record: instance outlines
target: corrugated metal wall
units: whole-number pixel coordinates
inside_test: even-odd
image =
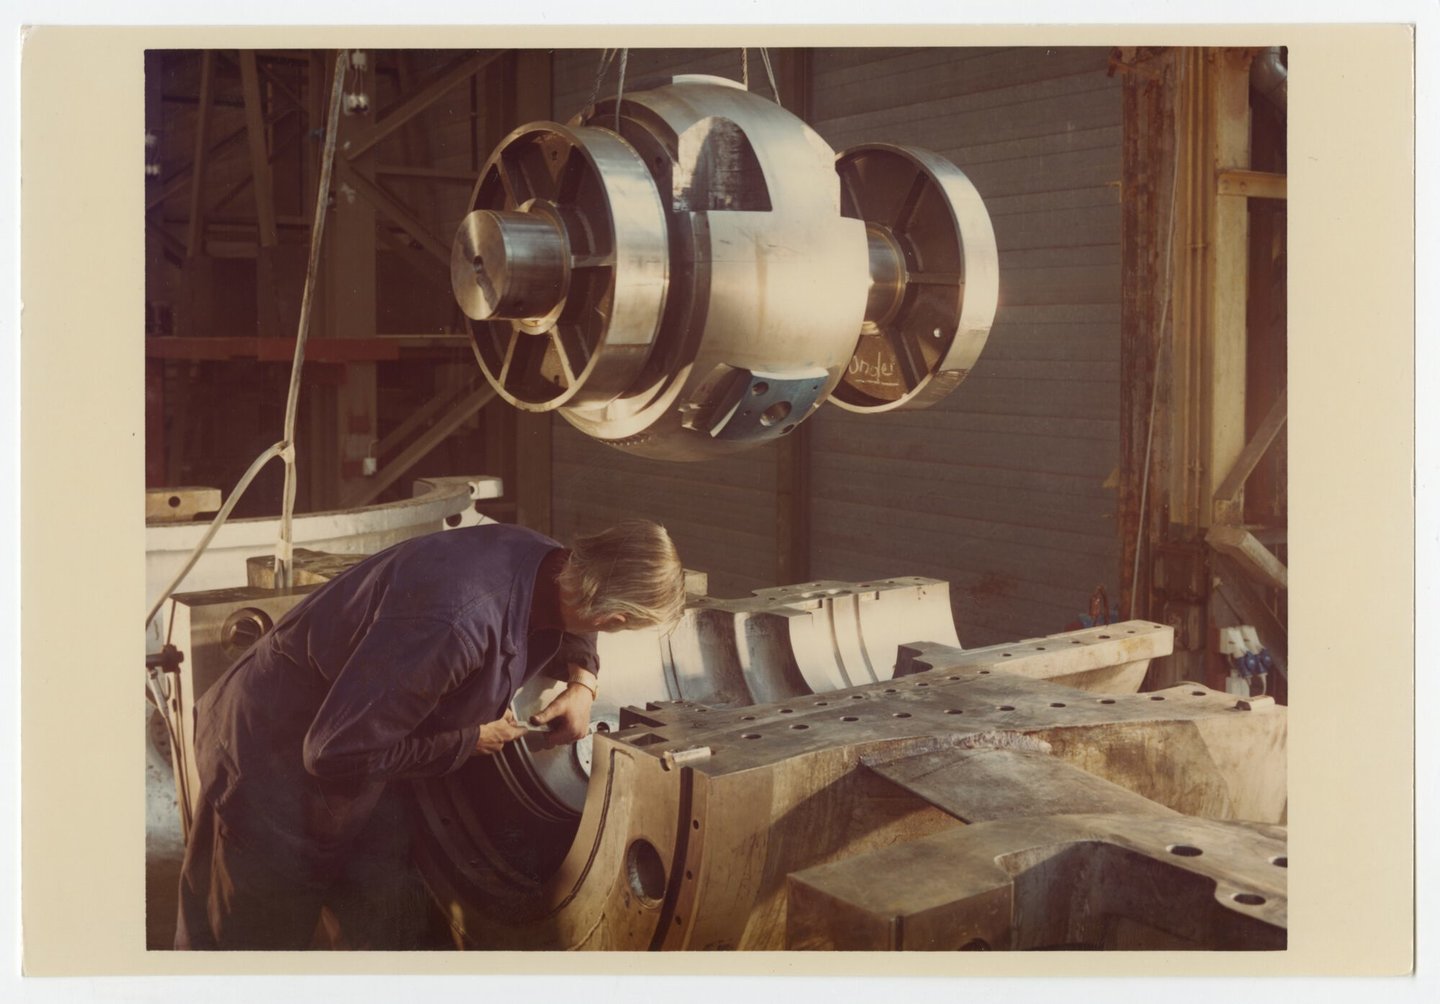
[[[815,53],[815,127],[838,151],[861,142],[887,141],[930,147],[962,167],[985,199],[995,226],[1001,265],[1000,307],[985,353],[963,385],[935,408],[901,414],[857,416],[827,407],[812,422],[812,571],[815,576],[849,579],[896,574],[927,575],[950,580],[962,643],[972,645],[1058,630],[1082,611],[1095,585],[1117,594],[1116,491],[1104,485],[1118,464],[1119,406],[1121,88],[1108,74],[1105,49],[913,50],[839,49]]]
[[[667,526],[688,567],[707,572],[712,595],[741,596],[774,583],[776,512],[776,450],[768,447],[707,463],[667,463],[637,458],[594,442],[557,417],[553,445],[552,529],[561,541],[578,532],[603,528],[621,517],[636,516],[654,519]],[[626,79],[632,82],[653,74],[708,73],[740,78],[740,50],[635,50],[629,52]],[[554,105],[556,118],[563,121],[587,104],[592,94],[600,53],[593,51],[557,51],[554,64]],[[614,93],[619,61],[611,66],[603,94]],[[752,49],[752,86],[764,75],[758,56]]]
[[[1001,250],[1001,306],[986,352],[960,389],[932,410],[860,417],[827,406],[811,422],[811,517],[809,531],[812,578],[862,579],[901,574],[933,576],[951,581],[962,642],[969,646],[1061,629],[1077,616],[1097,584],[1118,595],[1115,489],[1106,485],[1118,463],[1119,399],[1121,90],[1107,74],[1106,49],[912,50],[828,49],[814,52],[814,126],[838,150],[860,142],[888,141],[926,146],[952,159],[969,174],[990,208]],[[777,459],[772,447],[713,464],[656,464],[604,449],[557,422],[554,479],[555,531],[561,536],[631,513],[656,517],[672,528],[689,565],[710,572],[713,593],[729,595],[774,583]],[[630,53],[629,79],[656,72],[740,73],[737,51],[636,52]],[[561,52],[555,62],[555,114],[564,118],[589,100],[599,53]],[[762,69],[752,50],[752,87],[765,94]]]

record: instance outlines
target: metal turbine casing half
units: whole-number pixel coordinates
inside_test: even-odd
[[[619,103],[608,98],[567,124],[531,123],[512,132],[488,159],[452,248],[452,287],[470,321],[477,360],[500,396],[526,411],[556,410],[587,435],[629,452],[657,459],[698,460],[783,438],[830,398],[850,410],[866,412],[931,405],[964,378],[985,341],[997,305],[998,275],[993,231],[979,195],[958,168],[930,152],[880,145],[858,147],[839,157],[813,129],[778,105],[718,76],[679,76],[630,86]]]

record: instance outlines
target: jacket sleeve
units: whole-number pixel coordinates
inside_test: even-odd
[[[480,662],[473,650],[445,621],[422,618],[383,618],[374,622],[335,678],[304,739],[303,758],[306,770],[318,778],[333,780],[373,780],[441,775],[459,767],[469,756],[477,740],[479,725],[422,735],[415,732],[445,694],[460,684]]]
[[[557,678],[565,679],[570,664],[576,664],[598,675],[600,669],[597,651],[597,637],[596,633],[578,634],[566,633],[562,635],[558,654],[551,664],[555,669]]]

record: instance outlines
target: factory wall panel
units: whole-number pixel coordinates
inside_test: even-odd
[[[775,452],[773,446],[705,463],[668,463],[638,458],[590,440],[558,417],[555,421],[552,497],[554,534],[563,541],[575,534],[601,529],[623,518],[651,518],[663,524],[673,537],[687,567],[708,573],[711,595],[734,597],[774,584],[775,550]]]
[[[1020,49],[999,50],[818,50],[814,57],[814,126],[837,151],[858,143],[883,141],[925,146],[950,158],[966,172],[988,203],[1001,256],[1001,305],[986,350],[967,380],[943,402],[927,410],[860,417],[828,406],[811,422],[811,571],[816,578],[861,579],[899,574],[935,576],[950,581],[961,641],[970,646],[1059,630],[1077,618],[1097,584],[1118,595],[1115,489],[1107,486],[1118,463],[1119,416],[1121,88],[1108,74],[1106,49]]]
[[[675,539],[687,567],[707,572],[712,595],[734,597],[775,583],[776,551],[776,452],[772,446],[706,463],[666,463],[641,459],[589,440],[558,417],[555,421],[552,508],[553,530],[561,540],[576,532],[597,529],[630,515],[655,519],[665,525]],[[735,50],[629,50],[626,81],[674,73],[710,73],[738,79],[741,74],[740,52]],[[567,120],[590,101],[600,57],[599,50],[557,51],[554,62],[554,113],[558,121]],[[751,87],[763,89],[764,70],[757,53],[751,50]],[[609,68],[601,95],[613,93],[619,73],[618,58]]]

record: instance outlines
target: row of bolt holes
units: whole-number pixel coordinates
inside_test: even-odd
[[[746,733],[741,735],[741,739],[758,739],[763,737],[761,733]],[[840,721],[849,723],[859,721],[859,716],[847,715],[841,717]],[[944,710],[945,714],[953,715],[964,714],[964,709],[952,708]],[[811,726],[804,723],[795,723],[789,726],[794,730],[805,730]],[[1008,712],[1016,710],[1014,706],[1002,705],[995,707],[997,711]],[[910,712],[895,712],[892,717],[902,719],[912,717]],[[1116,699],[1104,698],[1096,702],[1101,704],[1112,705],[1116,703]],[[1062,702],[1051,702],[1049,708],[1063,708],[1068,706]],[[1190,691],[1191,696],[1203,697],[1207,695],[1207,691]],[[748,715],[740,717],[740,721],[755,721],[757,716]],[[1149,700],[1162,701],[1166,699],[1163,695],[1152,695]],[[780,714],[791,714],[795,710],[790,708],[781,708]],[[828,706],[829,701],[816,701],[815,706],[819,707]],[[884,692],[889,695],[898,692],[896,688],[887,688]],[[855,694],[850,697],[857,700],[864,699],[864,695]],[[925,688],[929,684],[921,682],[916,685]],[[948,680],[960,680],[958,676],[950,676]],[[982,670],[982,674],[990,671]]]
[[[1252,906],[1264,905],[1266,898],[1254,893],[1237,893],[1231,896],[1232,900],[1243,905]],[[1196,857],[1203,854],[1202,849],[1189,845],[1173,845],[1167,848],[1171,854],[1184,857]],[[1271,859],[1271,864],[1281,868],[1288,868],[1288,856],[1279,856]]]

